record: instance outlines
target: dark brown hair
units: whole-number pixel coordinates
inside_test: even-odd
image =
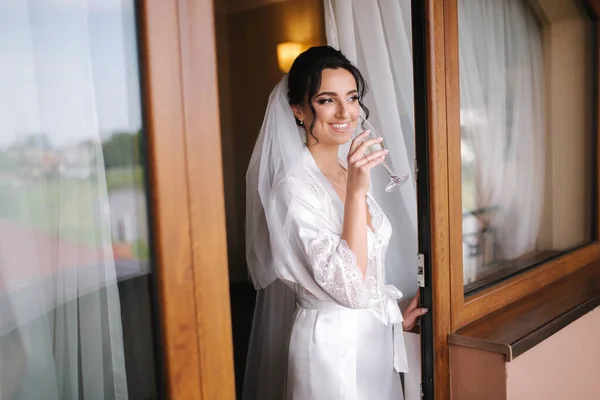
[[[366,119],[369,115],[369,111],[363,102],[364,97],[368,89],[365,81],[362,75],[356,66],[355,66],[339,51],[330,46],[318,46],[310,48],[298,56],[293,63],[288,76],[288,100],[290,105],[303,105],[306,98],[314,116],[316,113],[311,101],[321,86],[322,71],[325,69],[345,69],[353,75],[356,81],[360,107],[364,110]],[[316,118],[313,118],[309,131],[311,135],[315,124]],[[300,121],[296,119],[296,124],[301,125]]]

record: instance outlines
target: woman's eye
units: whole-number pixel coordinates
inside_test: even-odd
[[[357,95],[351,97],[347,100],[350,102],[354,102],[359,100],[359,96]]]
[[[325,99],[320,99],[318,100],[318,104],[322,105],[323,104],[332,103],[333,101],[332,99],[328,98],[323,98]]]

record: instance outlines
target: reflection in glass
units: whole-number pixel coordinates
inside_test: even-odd
[[[150,311],[148,226],[141,146],[142,139],[133,0],[90,0],[79,2],[59,0],[9,1],[0,2],[0,383],[0,397],[14,399],[147,399],[156,397]]]
[[[466,292],[488,284],[589,241],[591,237],[589,217],[591,193],[588,142],[590,135],[591,80],[588,46],[590,38],[590,27],[588,18],[575,1],[560,2],[513,0],[459,0],[459,54],[463,229],[463,271]]]

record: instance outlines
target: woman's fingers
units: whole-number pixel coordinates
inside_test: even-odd
[[[373,168],[377,165],[381,164],[385,159],[385,154],[382,156],[380,156],[369,161],[363,168],[365,168],[368,170],[372,169]]]
[[[428,312],[428,308],[420,308],[418,307],[420,296],[420,291],[417,291],[417,294],[414,296],[406,309],[403,314],[404,314],[403,329],[408,330],[412,329],[416,324],[417,320],[423,315],[424,315]]]
[[[356,168],[369,170],[384,161],[387,154],[387,150],[382,150],[368,155],[365,155],[353,164]]]
[[[388,154],[388,150],[386,149],[382,149],[369,154],[368,155],[364,154],[360,155],[359,157],[358,153],[355,161],[352,157],[350,163],[355,164],[360,163],[357,166],[363,165],[372,160],[376,160],[377,158],[384,157]]]
[[[382,138],[371,138],[373,139],[368,139],[361,142],[359,146],[355,149],[355,151],[351,153],[349,153],[349,161],[351,162],[355,162],[359,159],[363,157],[369,147],[374,145],[378,145],[382,142]]]
[[[404,320],[402,324],[404,330],[409,330],[413,328],[416,324],[418,318],[426,314],[429,310],[426,308],[418,308],[411,311],[410,312],[406,311],[404,316]]]
[[[357,190],[362,193],[368,190],[370,177],[369,176],[370,169],[384,161],[387,150],[382,149],[374,152],[368,155],[364,155],[370,146],[376,145],[381,143],[381,139],[369,137],[370,131],[365,131],[360,134],[352,141],[349,153],[347,159],[349,168],[348,171],[348,190]]]
[[[417,294],[414,296],[409,305],[407,308],[407,311],[411,311],[417,308],[418,306],[420,294],[420,291],[417,291]]]
[[[373,138],[369,136],[371,131],[365,131],[360,134],[353,140],[348,154],[351,156],[355,154],[361,154],[357,152],[365,153],[364,152],[368,146],[375,144],[382,141],[382,138],[378,137]]]
[[[382,148],[381,143],[383,142],[383,138],[379,137],[374,137],[376,138],[369,138],[361,142],[357,149],[356,148],[356,153],[361,154],[362,154],[366,153],[368,148],[374,145],[378,148]]]
[[[366,130],[368,131],[364,131],[358,135],[353,139],[349,150],[349,155],[353,154],[363,141],[363,139],[369,135],[370,131]]]

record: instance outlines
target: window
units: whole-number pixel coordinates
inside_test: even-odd
[[[0,310],[0,350],[2,357],[0,397],[15,399],[74,399],[157,398],[155,339],[150,280],[155,271],[150,262],[149,227],[142,145],[145,135],[142,126],[136,27],[136,9],[133,1],[116,0],[79,2],[50,1],[0,2]]]
[[[592,52],[593,36],[591,18],[577,1],[522,0],[458,0],[458,39],[460,106],[460,142],[462,197],[462,228],[463,282],[467,294],[588,243],[593,239],[593,152],[594,125],[592,107],[594,103]]]
[[[427,101],[415,105],[427,113],[427,160],[429,237],[431,274],[433,342],[436,357],[435,392],[437,397],[447,397],[450,390],[448,335],[511,304],[511,310],[522,310],[520,300],[526,297],[533,303],[539,301],[538,290],[551,285],[561,297],[570,298],[568,291],[560,292],[560,287],[572,287],[580,272],[590,271],[600,263],[599,218],[599,182],[598,97],[600,90],[598,77],[600,0],[429,0],[425,2],[426,20],[426,45]],[[538,222],[523,226],[523,231],[506,228],[521,225],[521,217]],[[511,236],[522,235],[530,240],[515,241]],[[493,171],[500,171],[506,176],[498,177]]]
[[[430,4],[435,22],[429,28],[433,41],[428,50],[429,63],[428,124],[429,172],[432,252],[431,258],[434,291],[449,294],[444,300],[440,296],[436,314],[450,315],[438,331],[452,332],[600,259],[600,243],[598,239],[598,162],[598,20],[600,5],[599,0],[446,0],[441,10],[434,2]]]

